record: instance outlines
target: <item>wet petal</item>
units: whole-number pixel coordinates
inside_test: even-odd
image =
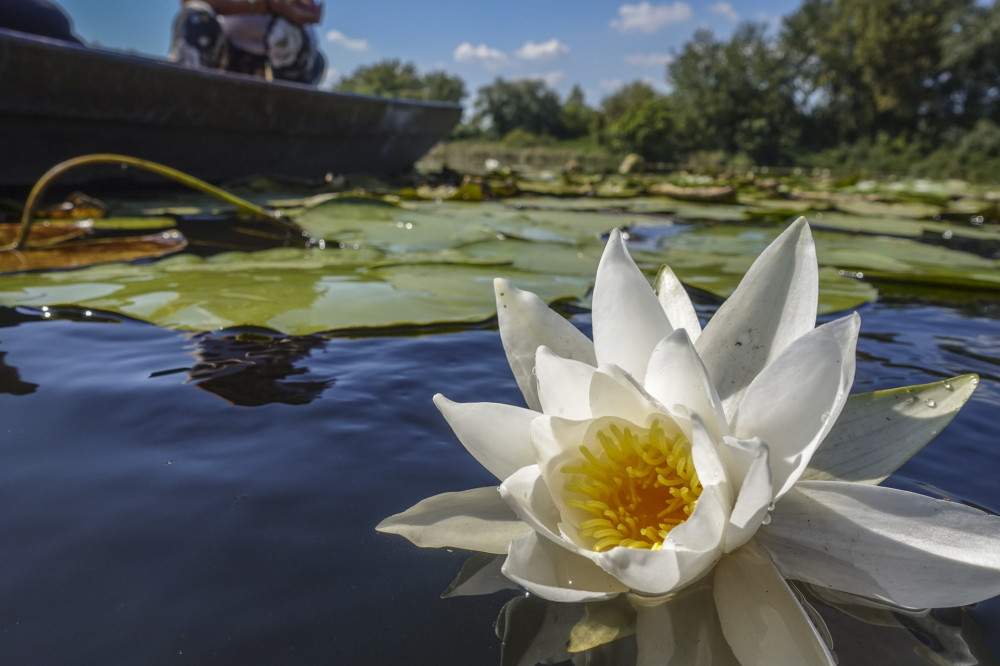
[[[813,453],[835,422],[846,400],[853,381],[855,368],[855,351],[860,319],[855,313],[814,329],[794,342],[781,356],[761,372],[748,389],[733,419],[733,434],[742,438],[758,437],[768,444],[775,497],[779,497],[791,487],[808,465]]]
[[[636,637],[638,648],[637,666],[668,666],[673,665],[696,666],[740,666],[723,635],[717,614],[711,584],[699,583],[666,600],[628,595],[637,614],[636,627]]]
[[[496,403],[454,403],[438,393],[434,398],[434,403],[446,419],[460,441],[476,460],[499,479],[505,478],[521,467],[534,463],[534,451],[530,443],[529,428],[531,421],[540,415],[536,412],[518,407]]]
[[[772,501],[773,493],[768,447],[759,439],[741,440],[729,437],[724,440],[723,447],[730,461],[729,469],[734,477],[739,478],[738,493],[726,533],[725,552],[729,553],[741,546],[751,539],[761,525]]]
[[[583,420],[591,417],[590,400],[591,380],[597,369],[588,364],[559,357],[546,347],[542,346],[537,350],[535,369],[537,380],[538,396],[542,412],[546,414],[565,418]]]
[[[626,587],[588,560],[533,532],[529,532],[511,543],[507,558],[502,569],[504,574],[533,593],[547,600],[559,602],[581,602],[607,599],[627,591]]]
[[[683,329],[687,331],[689,338],[693,341],[697,340],[702,330],[699,320],[691,301],[683,285],[669,267],[664,265],[660,270],[654,283],[654,290],[671,326],[674,330]]]
[[[801,480],[838,480],[872,484],[879,484],[934,438],[954,417],[972,394],[979,382],[978,375],[970,374],[935,383],[880,391],[850,396],[834,426],[814,454]]]
[[[759,530],[757,540],[767,549],[784,576],[912,608],[949,607],[969,604],[1000,594],[1000,518],[963,505],[898,490],[853,483],[812,481],[799,483],[777,505],[769,525]]]
[[[598,364],[616,364],[631,374],[637,381],[642,382],[650,354],[659,340],[672,331],[666,316],[647,280],[626,251],[619,230],[613,230],[598,267],[593,296],[593,335]]]
[[[748,386],[766,365],[775,359],[796,339],[814,327],[818,296],[818,271],[815,247],[805,218],[799,218],[768,247],[753,264],[733,294],[720,307],[697,340],[696,347],[722,399],[727,417],[732,415]]]
[[[721,441],[729,432],[721,402],[709,376],[686,331],[682,329],[673,332],[658,343],[651,354],[644,384],[645,389],[664,406],[672,410],[676,404],[682,404],[689,410],[699,415],[716,441]]]
[[[739,550],[724,557],[716,567],[714,579],[714,594],[718,613],[725,638],[741,664],[773,664],[834,666],[835,662],[820,634],[788,585],[762,550],[752,541]]]
[[[496,486],[457,492],[445,493],[425,499],[403,512],[386,518],[375,527],[377,531],[399,535],[422,547],[450,547],[496,554],[506,553],[510,541],[532,531],[530,527],[519,519],[499,495]]]
[[[494,283],[496,296],[499,331],[509,364],[529,408],[540,411],[533,371],[538,347],[543,345],[548,347],[561,357],[576,360],[596,366],[596,362],[593,343],[566,319],[553,311],[535,294],[517,289],[505,280],[498,278]]]

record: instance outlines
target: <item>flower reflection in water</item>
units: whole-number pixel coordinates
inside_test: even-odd
[[[805,590],[833,590],[856,607],[879,608],[885,617],[929,618],[904,609],[966,605],[1000,593],[1000,519],[964,505],[877,486],[949,422],[977,385],[976,376],[849,398],[860,319],[855,313],[815,328],[818,276],[815,248],[807,222],[800,218],[761,254],[737,289],[702,330],[686,292],[668,268],[659,273],[654,291],[630,258],[618,231],[612,233],[598,269],[593,298],[593,342],[531,294],[496,281],[500,337],[528,408],[489,403],[458,404],[436,395],[435,402],[467,450],[500,480],[500,486],[438,495],[383,521],[377,529],[405,536],[419,546],[464,548],[502,556],[501,574],[544,600],[574,604],[623,603],[634,613],[635,659],[638,664],[832,664],[831,628],[806,598]],[[616,644],[617,630],[591,633],[593,645]],[[554,612],[560,628],[569,622],[567,612]]]

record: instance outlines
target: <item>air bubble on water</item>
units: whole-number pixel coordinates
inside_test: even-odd
[[[761,524],[765,526],[768,525],[771,523],[771,516],[770,514],[766,514],[763,519]]]
[[[776,505],[774,501],[770,502],[767,508],[768,512],[772,511],[774,510]]]
[[[932,399],[928,398],[925,402],[926,406],[929,408],[935,408],[937,405],[936,401]]]

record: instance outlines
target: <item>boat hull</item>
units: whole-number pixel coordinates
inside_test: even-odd
[[[333,174],[367,173],[390,174],[405,170],[448,134],[461,117],[461,106],[328,92],[295,83],[265,81],[249,76],[183,68],[171,63],[138,56],[95,50],[0,29],[0,185],[29,185],[57,162],[86,153],[120,153],[160,162],[207,180],[218,181],[255,175],[314,180]]]

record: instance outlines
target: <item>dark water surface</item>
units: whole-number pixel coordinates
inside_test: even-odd
[[[411,337],[296,339],[273,343],[175,332],[132,321],[73,321],[31,310],[5,310],[0,335],[0,401],[4,426],[0,458],[0,664],[498,664],[500,647],[492,626],[509,592],[486,597],[438,598],[466,558],[464,553],[418,549],[401,538],[374,533],[376,522],[432,494],[496,483],[460,446],[430,401],[436,391],[461,401],[521,402],[495,330],[476,330]],[[983,377],[978,391],[949,428],[887,483],[1000,510],[1000,444],[995,433],[1000,412],[1000,319],[996,310],[881,303],[863,308],[856,392],[929,382],[974,371]],[[994,600],[971,611],[986,634],[1000,633],[1000,606]],[[575,321],[587,330],[590,322],[584,314]]]

